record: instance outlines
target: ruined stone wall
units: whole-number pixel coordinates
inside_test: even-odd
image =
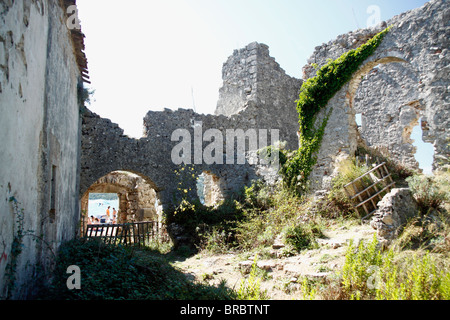
[[[80,123],[77,87],[81,78],[70,33],[65,24],[66,19],[65,12],[58,1],[0,1],[0,135],[2,139],[2,151],[0,155],[0,213],[0,297],[23,298],[32,293],[34,280],[44,278],[41,272],[50,272],[54,259],[54,255],[60,243],[74,237],[77,229],[79,210],[79,199],[76,195],[79,188],[79,167]],[[22,252],[16,257],[11,250],[14,238],[21,240]],[[18,239],[19,217],[23,219],[23,231],[31,230],[30,235]],[[8,264],[17,267],[13,278],[5,269]]]
[[[237,164],[237,142],[234,142],[234,164],[227,164],[226,157],[227,130],[242,129],[245,134],[249,130],[253,130],[257,137],[257,146],[253,150],[273,144],[279,140],[286,141],[286,148],[298,149],[298,117],[295,107],[295,101],[298,97],[301,81],[288,76],[269,55],[268,47],[263,44],[253,43],[243,49],[235,51],[224,65],[224,81],[216,115],[197,114],[192,110],[179,109],[175,111],[167,109],[161,112],[150,111],[144,118],[144,139],[131,139],[123,134],[123,130],[107,119],[103,119],[87,110],[83,116],[81,193],[85,192],[96,180],[112,171],[123,170],[141,174],[153,185],[163,206],[167,206],[182,195],[178,183],[182,180],[183,189],[189,190],[188,198],[192,199],[197,198],[196,178],[206,171],[220,178],[214,185],[221,189],[213,192],[227,196],[240,192],[245,185],[250,185],[251,181],[268,173],[262,170],[263,166],[255,165],[251,163]],[[215,129],[221,133],[223,140],[223,164],[209,164],[201,159],[199,163],[195,161],[194,148],[196,131],[194,127],[195,122],[201,124],[201,136],[209,129]],[[175,173],[181,168],[172,161],[172,150],[181,142],[172,140],[172,134],[178,129],[187,129],[191,138],[192,152],[189,158],[193,168],[188,177],[182,177]],[[202,151],[214,141],[206,139],[200,142]],[[277,129],[279,133],[278,138],[272,133],[271,129]],[[246,151],[252,151],[251,147],[247,142]],[[260,136],[264,143],[259,143]]]
[[[282,112],[295,116],[295,101],[297,100],[302,81],[286,74],[285,72],[269,53],[269,48],[267,45],[254,42],[241,49],[235,50],[224,64],[222,71],[223,85],[219,91],[219,98],[215,112],[216,115],[222,114],[228,116],[239,113],[242,110],[251,102],[259,106],[264,105],[270,106],[275,115],[275,110]]]
[[[336,39],[317,47],[303,70],[305,79],[315,75],[314,63],[320,67],[326,63],[327,59],[335,59],[349,50],[356,48],[387,26],[392,28],[372,57],[369,58],[349,83],[337,93],[319,118],[333,107],[333,113],[327,126],[321,149],[318,156],[318,162],[311,176],[314,190],[329,186],[334,170],[333,160],[340,154],[353,154],[358,143],[363,143],[370,147],[386,151],[391,158],[409,167],[418,167],[414,155],[415,150],[410,139],[411,130],[422,118],[421,125],[424,130],[423,141],[433,143],[435,151],[433,169],[448,163],[450,138],[449,133],[449,58],[448,54],[450,27],[449,23],[450,9],[447,1],[433,0],[422,7],[394,17],[374,28],[354,31],[340,36]],[[362,127],[358,131],[355,120],[356,113],[362,114]]]

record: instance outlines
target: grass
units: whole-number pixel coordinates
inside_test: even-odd
[[[87,241],[78,239],[63,244],[59,252],[53,279],[49,286],[42,290],[37,298],[48,300],[217,300],[236,299],[236,294],[225,286],[225,282],[216,287],[189,281],[184,274],[171,266],[166,257],[156,252],[148,250],[141,250],[114,245],[106,245],[101,242],[92,240]],[[81,290],[69,290],[66,285],[67,277],[66,269],[73,264],[81,269]]]
[[[371,241],[347,246],[343,268],[337,271],[327,269],[323,264],[336,257],[328,255],[321,255],[318,271],[327,271],[332,275],[323,281],[312,281],[305,278],[300,278],[298,284],[304,299],[366,299],[370,300],[381,299],[429,300],[450,299],[450,226],[448,188],[450,174],[442,173],[431,179],[420,176],[409,179],[415,199],[425,199],[416,218],[409,221],[398,238],[387,251],[381,251],[376,236]],[[215,208],[204,208],[187,204],[184,211],[178,213],[173,221],[181,223],[194,239],[197,250],[207,254],[230,252],[246,255],[251,253],[261,257],[273,258],[269,252],[276,239],[280,239],[286,244],[283,255],[294,255],[318,248],[317,239],[323,237],[324,231],[357,223],[356,216],[346,210],[340,198],[341,187],[366,169],[351,162],[342,163],[341,173],[336,179],[329,195],[320,201],[315,201],[312,196],[299,196],[282,188],[273,188],[257,183],[246,189],[241,198],[226,202]],[[204,273],[201,282],[189,281],[182,272],[171,264],[173,258],[183,253],[185,257],[194,254],[191,249],[181,246],[176,253],[157,244],[153,244],[153,250],[110,246],[94,241],[73,240],[61,246],[52,283],[40,294],[40,299],[99,300],[133,299],[138,300],[254,299],[259,300],[267,298],[267,293],[261,290],[260,282],[268,275],[262,275],[254,260],[251,272],[240,284],[238,288],[229,289],[225,281],[216,286],[210,286],[205,283],[212,275]],[[81,270],[82,290],[67,290],[67,267],[71,265],[78,265]]]

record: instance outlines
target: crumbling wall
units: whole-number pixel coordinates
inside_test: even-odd
[[[54,255],[60,243],[75,236],[79,215],[79,199],[75,196],[79,187],[79,175],[78,166],[80,138],[80,126],[78,88],[81,78],[71,34],[65,24],[66,19],[65,10],[57,1],[38,0],[34,1],[0,1],[0,135],[2,139],[2,151],[0,155],[0,255],[0,297],[22,298],[32,294],[34,281],[43,280],[50,270],[54,261]],[[17,256],[11,247],[14,241],[19,244],[22,251]],[[6,267],[12,267],[14,272],[8,273]],[[25,237],[20,236],[19,228],[23,230]]]
[[[257,105],[269,105],[273,111],[278,110],[295,116],[295,107],[302,81],[286,74],[285,72],[269,53],[269,48],[267,45],[254,42],[241,49],[235,50],[224,64],[222,71],[223,85],[219,91],[219,98],[215,112],[216,115],[222,114],[228,116],[235,114],[244,109],[250,101]]]
[[[256,148],[247,142],[245,150],[247,158],[255,158],[248,152],[273,144],[279,140],[286,141],[286,148],[293,149],[298,148],[298,117],[295,107],[301,81],[287,76],[284,72],[269,54],[268,47],[263,44],[253,43],[241,50],[236,50],[223,67],[224,83],[215,115],[196,114],[193,110],[179,109],[175,111],[167,109],[161,112],[149,111],[144,119],[144,138],[134,139],[125,136],[122,129],[107,119],[103,119],[88,110],[83,115],[81,193],[85,192],[96,180],[112,171],[123,170],[138,173],[147,177],[157,191],[164,207],[168,207],[177,197],[186,196],[190,199],[197,198],[196,180],[204,171],[209,172],[219,179],[214,185],[222,189],[213,191],[226,197],[241,191],[243,187],[267,173],[258,162],[246,161],[242,164],[238,163],[237,141],[227,141],[227,130],[237,130],[242,129],[243,133],[256,134]],[[193,152],[188,156],[192,169],[189,176],[184,177],[176,174],[180,167],[172,162],[172,151],[181,141],[172,141],[172,134],[180,128],[188,131]],[[221,134],[223,141],[222,149],[223,155],[222,161],[214,163],[206,163],[202,157],[197,162],[194,148],[198,142],[202,153],[215,139],[203,138],[208,129],[214,129]],[[227,160],[227,143],[234,143],[234,161],[230,164]],[[183,189],[189,192],[184,195],[178,188],[181,180]]]
[[[311,175],[312,189],[328,188],[334,172],[334,159],[340,154],[354,154],[358,143],[377,149],[385,150],[391,158],[406,166],[417,168],[410,133],[421,117],[424,131],[423,140],[433,144],[435,151],[433,166],[434,170],[448,164],[450,135],[449,137],[449,59],[448,52],[450,27],[449,23],[450,9],[447,1],[433,0],[421,7],[395,17],[373,28],[360,30],[341,35],[334,40],[317,47],[303,70],[305,80],[315,75],[315,63],[320,67],[326,63],[328,58],[335,59],[349,50],[356,48],[387,26],[392,28],[374,54],[367,60],[353,79],[332,98],[319,119],[329,110],[333,109],[318,157],[318,161]],[[355,120],[355,113],[362,114],[362,127],[358,129]]]

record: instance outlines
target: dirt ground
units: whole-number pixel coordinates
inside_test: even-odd
[[[287,257],[282,257],[283,248],[272,249],[270,253],[257,258],[257,264],[260,270],[258,274],[261,280],[261,290],[266,290],[269,299],[278,300],[302,299],[299,280],[305,276],[314,279],[330,276],[341,269],[345,261],[345,253],[349,243],[353,239],[354,243],[358,244],[360,240],[371,240],[375,232],[369,225],[347,225],[325,231],[325,239],[318,239],[319,248],[305,251],[298,255]],[[201,253],[182,261],[173,262],[173,265],[184,273],[191,279],[217,286],[222,280],[226,280],[227,286],[236,289],[240,287],[242,281],[248,274],[255,259],[255,253],[211,255]]]

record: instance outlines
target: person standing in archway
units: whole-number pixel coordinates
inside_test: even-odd
[[[113,210],[112,223],[115,224],[116,222],[116,218],[117,212],[115,208],[113,208]]]
[[[109,222],[110,218],[110,207],[109,205],[106,211],[107,219],[108,223]]]

